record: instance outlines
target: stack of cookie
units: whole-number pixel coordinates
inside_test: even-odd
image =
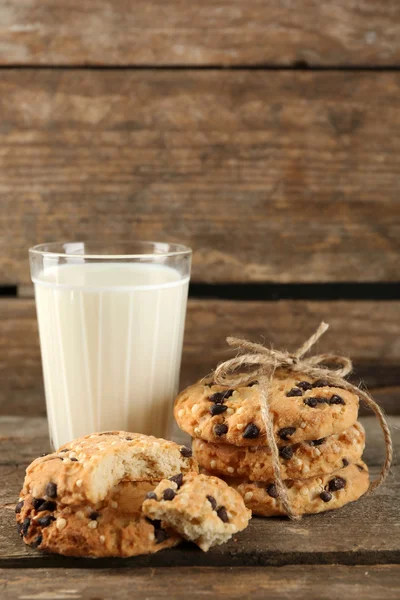
[[[219,479],[198,474],[198,466],[189,448],[155,437],[119,431],[93,434],[70,442],[52,453],[38,458],[28,467],[21,495],[15,509],[18,531],[28,545],[41,550],[72,556],[89,556],[93,557],[116,556],[126,557],[155,552],[179,544],[183,538],[195,542],[205,551],[213,545],[225,542],[234,534],[247,526],[252,513],[245,507],[241,495]]]
[[[313,380],[305,376],[291,376],[282,371],[277,371],[270,386],[269,407],[274,425],[275,438],[279,447],[281,475],[285,482],[293,512],[298,515],[335,509],[355,500],[367,491],[369,484],[368,468],[361,459],[365,442],[365,434],[362,425],[357,421],[359,401],[357,395],[349,391],[331,386],[324,380]],[[247,507],[256,515],[272,516],[285,514],[274,480],[271,454],[267,445],[265,428],[260,409],[260,389],[257,381],[231,390],[210,382],[200,381],[182,392],[176,399],[174,413],[179,426],[193,437],[193,452],[200,466],[207,472],[221,477],[241,494]]]

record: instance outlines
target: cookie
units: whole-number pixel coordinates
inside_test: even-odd
[[[369,484],[368,467],[361,460],[356,464],[352,464],[336,471],[336,472],[302,480],[289,480],[285,482],[288,489],[288,495],[294,514],[299,515],[317,513],[339,508],[358,499],[368,490]],[[277,516],[286,514],[277,495],[276,487],[273,481],[267,482],[253,482],[237,479],[225,479],[228,483],[241,494],[247,507],[251,509],[254,515],[265,516]]]
[[[360,423],[356,422],[353,426],[341,433],[316,440],[305,441],[290,445],[285,445],[280,447],[281,454],[280,459],[282,479],[303,479],[335,471],[349,464],[356,462],[361,458],[365,444],[365,434],[364,429]],[[192,447],[194,455],[200,466],[213,475],[221,475],[235,477],[239,477],[253,481],[269,481],[274,475],[270,450],[266,446],[254,447],[241,447],[225,444],[215,444],[199,439],[194,439]]]
[[[177,545],[182,539],[177,533],[168,528],[164,528],[161,523],[148,521],[142,512],[141,507],[147,492],[155,488],[153,482],[121,482],[109,492],[107,499],[95,505],[90,505],[86,502],[76,506],[64,505],[57,500],[51,501],[35,498],[30,493],[17,504],[17,528],[26,543],[43,551],[78,557],[104,557],[109,556],[126,557],[151,553]]]
[[[94,504],[104,499],[111,488],[123,479],[134,481],[159,480],[179,473],[197,470],[197,463],[193,457],[190,449],[170,441],[144,435],[118,431],[96,433],[73,441],[61,447],[55,452],[34,460],[27,469],[22,495],[30,494],[35,498],[43,498],[50,501],[56,500],[64,504],[77,505],[86,500]]]
[[[246,528],[252,513],[245,507],[242,497],[219,478],[190,473],[183,476],[161,481],[154,491],[149,494],[143,505],[143,511],[150,519],[159,520],[175,530],[185,539],[195,542],[203,551],[207,551],[210,547],[224,543],[235,533]]]
[[[357,395],[349,391],[328,385],[323,381],[313,381],[304,376],[293,376],[281,371],[277,371],[271,384],[269,399],[269,406],[277,442],[291,444],[306,440],[314,440],[345,431],[357,421],[359,400]],[[234,389],[228,389],[218,385],[208,384],[200,381],[181,392],[175,401],[174,414],[179,427],[193,437],[220,444],[230,444],[238,446],[258,446],[266,444],[266,433],[260,410],[260,388],[257,382]]]

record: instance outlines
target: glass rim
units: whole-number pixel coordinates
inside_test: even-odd
[[[95,242],[91,240],[85,241],[77,240],[79,241],[57,242],[52,242],[39,244],[29,248],[29,254],[34,255],[47,256],[61,258],[75,258],[107,260],[126,259],[142,259],[165,258],[177,256],[188,256],[192,254],[192,249],[186,245],[170,242],[140,241],[129,241],[125,240],[116,242],[109,241],[109,245],[115,243],[116,246],[131,246],[136,243],[139,246],[152,246],[154,250],[158,245],[166,246],[172,250],[161,252],[154,252],[114,254],[102,254],[67,252],[52,251],[51,247],[57,247],[64,246],[69,244],[73,245],[77,244],[100,245],[102,242]]]

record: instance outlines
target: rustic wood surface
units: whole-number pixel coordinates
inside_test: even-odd
[[[84,4],[76,0],[69,0],[59,3],[48,0],[32,0],[28,2],[16,2],[8,0],[2,2],[0,13],[0,64],[65,65],[257,65],[263,64],[290,65],[306,62],[310,65],[397,65],[400,60],[399,26],[400,8],[397,0],[363,0],[337,0],[333,3],[328,0],[303,0],[295,2],[284,0],[217,1],[205,0],[200,3],[154,0],[150,3],[145,0],[136,0],[134,4],[120,0],[86,0]]]
[[[190,299],[188,304],[181,383],[181,387],[188,385],[207,374],[220,361],[234,355],[226,345],[225,338],[229,335],[244,335],[255,341],[264,341],[277,347],[295,350],[311,335],[321,321],[329,322],[331,327],[315,348],[316,352],[331,351],[351,356],[355,366],[354,382],[363,381],[386,410],[394,414],[400,414],[400,374],[398,366],[400,358],[400,301],[317,302],[305,301],[252,302]],[[44,414],[45,407],[36,315],[33,299],[4,299],[0,300],[0,376],[2,383],[0,387],[0,414]]]
[[[268,597],[277,600],[287,600],[292,597],[301,600],[350,600],[357,598],[364,600],[398,600],[400,593],[400,569],[399,565],[361,566],[306,566],[271,567],[267,569],[261,567],[249,569],[239,567],[222,569],[209,567],[182,568],[128,568],[123,570],[107,569],[93,571],[88,569],[34,569],[28,570],[0,569],[0,589],[3,600],[126,600],[153,600],[171,598],[178,600],[213,598],[232,600],[263,600]]]
[[[399,281],[400,187],[400,104],[400,74],[396,72],[341,72],[105,70],[3,70],[0,80],[0,284],[29,284],[27,248],[37,242],[73,239],[176,239],[194,248],[193,280],[199,282],[259,282]]]
[[[0,477],[2,484],[0,491],[0,567],[58,567],[91,566],[102,568],[113,566],[243,566],[305,564],[400,564],[400,538],[399,533],[400,491],[399,464],[395,465],[387,483],[373,495],[364,497],[358,502],[348,505],[339,511],[306,517],[299,522],[291,522],[285,519],[268,519],[254,518],[247,529],[238,535],[227,544],[213,549],[207,553],[202,553],[190,544],[150,556],[137,557],[132,559],[104,559],[92,560],[74,559],[52,555],[44,555],[25,546],[16,534],[14,508],[23,479],[25,467],[35,456],[48,449],[47,429],[45,419],[32,419],[20,417],[2,417],[0,421]],[[365,458],[371,468],[371,474],[376,475],[383,458],[383,446],[377,423],[373,417],[362,418],[367,430],[367,447]],[[391,421],[395,448],[400,448],[400,417],[392,417]]]
[[[188,385],[229,355],[223,339],[233,333],[291,349],[302,343],[322,319],[331,323],[331,331],[315,350],[350,354],[356,365],[354,381],[363,380],[386,411],[400,415],[399,328],[400,299],[392,286],[385,297],[383,283],[399,281],[400,188],[400,103],[400,3],[396,0],[298,0],[222,0],[193,3],[138,0],[133,4],[122,0],[4,1],[0,6],[0,288],[16,285],[19,298],[0,299],[0,475],[0,597],[5,600],[81,600],[183,598],[295,598],[300,600],[397,599],[400,595],[400,467],[396,453],[391,477],[377,493],[332,513],[307,517],[297,524],[283,519],[253,519],[248,529],[227,544],[205,554],[188,544],[150,557],[93,561],[43,555],[24,546],[15,531],[14,508],[26,467],[34,457],[49,449],[43,389],[36,321],[27,260],[27,247],[40,242],[68,239],[158,239],[184,242],[195,249],[192,280],[197,283],[292,283],[373,282],[387,300],[363,299],[360,286],[353,301],[257,301],[190,299],[188,311],[181,385]],[[375,476],[383,457],[383,444],[376,420],[364,417],[367,434],[366,460]],[[400,417],[391,418],[396,451],[400,445]]]

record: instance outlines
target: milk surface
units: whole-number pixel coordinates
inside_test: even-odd
[[[52,445],[56,448],[74,438],[97,431],[118,429],[168,437],[171,419],[173,397],[177,394],[189,278],[182,279],[177,271],[164,265],[133,263],[82,263],[46,267],[34,280],[48,417]]]

